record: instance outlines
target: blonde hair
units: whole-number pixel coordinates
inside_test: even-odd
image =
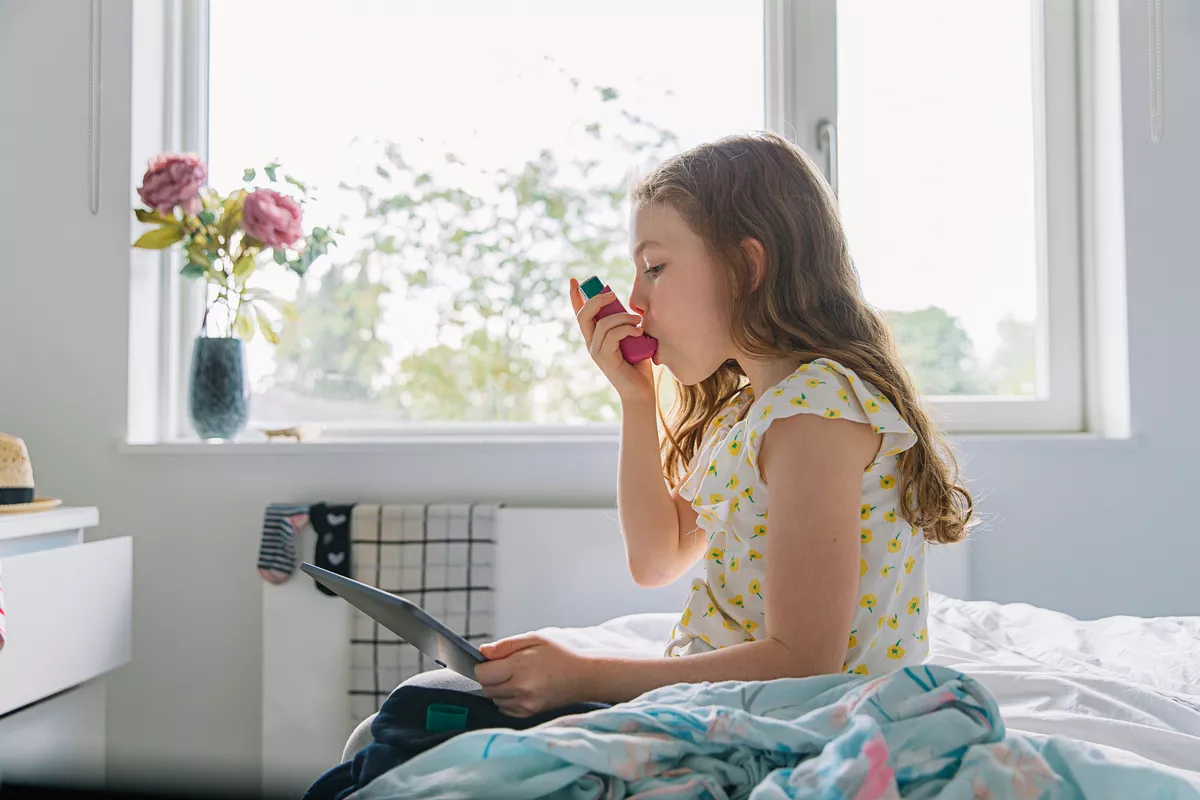
[[[899,456],[902,516],[931,542],[948,543],[961,540],[972,523],[974,500],[961,482],[957,463],[916,392],[882,315],[864,300],[831,190],[807,154],[789,140],[768,131],[728,136],[668,158],[633,186],[630,193],[634,208],[661,203],[677,210],[708,248],[729,302],[725,311],[731,337],[739,351],[754,357],[799,359],[802,363],[826,356],[850,369],[885,395],[919,438],[917,443]],[[697,385],[674,385],[676,399],[669,419],[659,410],[664,430],[661,445],[664,474],[672,487],[681,481],[714,416],[748,385],[742,369],[730,359]],[[741,245],[747,237],[760,241],[765,250],[765,268],[756,287],[753,267]]]

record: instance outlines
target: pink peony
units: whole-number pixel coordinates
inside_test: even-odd
[[[136,190],[146,205],[161,213],[171,212],[176,205],[180,205],[185,213],[194,214],[202,208],[199,192],[207,177],[206,167],[197,155],[191,154],[161,154],[152,159],[143,178],[143,185]]]
[[[256,189],[245,198],[243,211],[242,226],[246,233],[272,248],[281,248],[291,245],[302,237],[301,218],[301,209],[297,202],[291,198],[269,189]]]

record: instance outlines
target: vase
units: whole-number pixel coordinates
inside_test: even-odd
[[[194,343],[190,373],[189,396],[189,414],[192,425],[202,440],[230,440],[240,433],[248,421],[249,405],[249,388],[245,370],[244,342],[235,338],[197,337]]]

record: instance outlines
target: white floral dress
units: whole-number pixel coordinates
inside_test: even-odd
[[[860,574],[855,613],[847,637],[844,671],[871,676],[923,661],[928,654],[925,543],[922,532],[902,519],[897,456],[917,442],[916,435],[882,394],[839,363],[823,358],[804,364],[757,400],[748,386],[713,420],[711,433],[699,449],[679,493],[697,510],[699,527],[708,534],[704,577],[694,580],[681,617],[675,626],[665,655],[680,656],[762,639],[767,637],[765,564],[770,557],[769,497],[758,468],[758,452],[761,439],[773,420],[803,413],[867,423],[884,436],[878,456],[864,472],[862,485]]]

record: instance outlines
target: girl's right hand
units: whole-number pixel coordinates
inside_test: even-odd
[[[579,282],[574,278],[570,278],[570,298],[575,315],[590,355],[617,392],[623,402],[644,401],[655,402],[652,361],[647,359],[633,366],[625,360],[619,345],[620,340],[628,336],[641,336],[640,317],[627,313],[615,313],[596,321],[595,313],[617,298],[611,291],[585,300],[579,290]]]

